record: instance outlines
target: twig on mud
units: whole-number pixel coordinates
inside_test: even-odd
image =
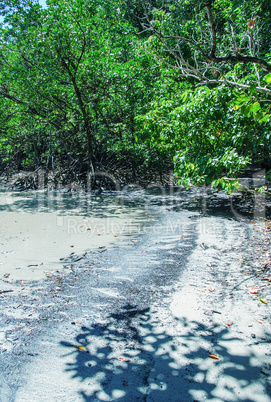
[[[0,290],[0,294],[5,293],[13,292],[13,290]]]

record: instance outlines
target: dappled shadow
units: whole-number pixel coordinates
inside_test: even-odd
[[[117,313],[109,315],[106,319],[106,323],[95,323],[88,327],[82,327],[73,344],[64,341],[60,344],[69,350],[71,361],[66,368],[73,378],[78,378],[81,382],[80,396],[86,401],[100,400],[105,401],[146,401],[171,401],[236,400],[255,401],[253,393],[257,392],[258,397],[268,395],[268,386],[259,377],[260,369],[259,362],[254,359],[253,349],[246,346],[242,340],[232,337],[230,328],[212,324],[190,321],[186,318],[174,319],[170,322],[149,309],[138,309],[137,306],[126,305]],[[214,360],[207,355],[216,353],[221,360]]]

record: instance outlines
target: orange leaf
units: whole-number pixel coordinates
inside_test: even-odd
[[[219,355],[213,354],[207,356],[209,357],[216,360],[220,360],[218,356]]]
[[[24,283],[24,281],[22,281],[21,280],[20,285],[23,285]]]
[[[233,323],[231,321],[227,321],[226,325],[227,323],[227,326],[231,326]]]
[[[258,294],[258,289],[257,291],[256,287],[251,287],[253,288],[249,289],[249,293],[254,294]]]
[[[81,345],[76,345],[76,348],[82,351],[85,351],[85,348]]]
[[[248,27],[251,28],[253,28],[256,23],[256,19],[253,20],[252,18],[248,23]]]
[[[63,279],[61,277],[57,277],[56,279],[57,281],[61,281]]]

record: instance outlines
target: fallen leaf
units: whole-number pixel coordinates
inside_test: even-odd
[[[226,325],[227,323],[227,326],[231,326],[233,323],[231,321],[227,321]]]
[[[23,285],[24,283],[24,281],[22,281],[21,280],[20,285]]]
[[[256,289],[252,289],[248,291],[252,294],[258,294],[258,290]]]
[[[269,303],[267,301],[260,297],[259,299],[262,303],[267,305]]]
[[[122,358],[118,358],[119,361],[127,362],[131,362],[131,360],[129,359]]]
[[[213,354],[207,356],[209,357],[216,360],[220,360],[218,356],[219,355]]]
[[[76,345],[76,348],[82,351],[85,351],[85,348],[81,345]]]
[[[56,279],[57,281],[61,281],[63,279],[61,277],[57,277]]]

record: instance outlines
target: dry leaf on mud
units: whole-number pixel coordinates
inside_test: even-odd
[[[209,357],[216,360],[220,360],[218,356],[219,355],[213,354],[207,356]]]
[[[256,289],[251,289],[248,291],[252,294],[258,294],[258,290]]]
[[[118,358],[119,361],[127,362],[131,362],[131,360],[130,359],[122,358]]]
[[[84,347],[81,345],[76,345],[76,348],[82,351],[85,351],[85,347]]]

